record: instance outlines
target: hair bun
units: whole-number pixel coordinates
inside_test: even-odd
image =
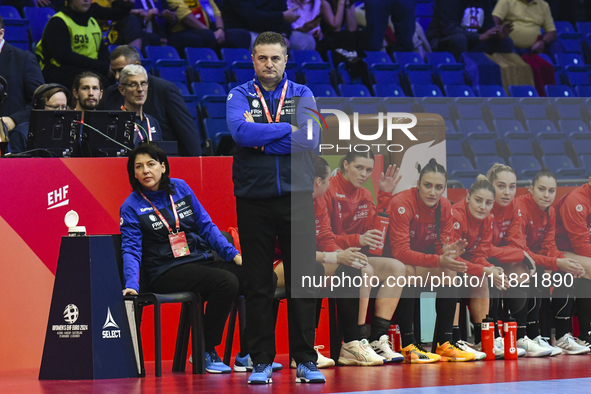
[[[483,174],[479,174],[477,177],[477,181],[488,181],[488,178],[484,175]]]
[[[431,158],[428,163],[428,164],[435,165],[435,166],[438,165],[438,164],[435,158]]]

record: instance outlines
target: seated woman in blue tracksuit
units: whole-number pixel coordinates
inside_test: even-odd
[[[153,144],[141,144],[129,154],[127,166],[128,175],[133,191],[120,208],[120,224],[125,283],[124,295],[136,295],[139,290],[139,270],[142,263],[150,291],[161,293],[188,291],[198,292],[207,305],[204,318],[205,351],[206,371],[212,373],[228,373],[232,370],[222,362],[215,350],[215,346],[220,345],[226,320],[239,289],[239,279],[242,275],[242,257],[220,232],[185,181],[169,177],[170,169],[166,155]],[[215,259],[214,250],[219,257]]]

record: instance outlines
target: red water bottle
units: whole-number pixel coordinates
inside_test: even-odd
[[[495,360],[494,345],[494,332],[495,330],[494,319],[488,317],[482,321],[481,326],[481,346],[482,352],[486,353],[485,360]]]
[[[392,344],[392,347],[395,352],[399,352],[401,348],[401,337],[399,327],[397,324],[394,324],[389,327],[388,333],[389,339]]]
[[[376,229],[382,232],[382,238],[380,244],[378,248],[374,248],[370,246],[369,253],[374,255],[381,256],[383,251],[384,245],[385,236],[388,229],[389,223],[389,217],[385,208],[382,212],[375,216],[373,224],[372,229]]]
[[[504,323],[504,360],[514,360],[518,358],[516,342],[517,325],[516,321],[509,321]]]

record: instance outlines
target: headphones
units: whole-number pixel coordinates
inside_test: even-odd
[[[1,76],[0,77],[0,106],[2,106],[6,100],[8,96],[8,91],[7,93],[8,88],[8,84],[6,80],[6,79]]]
[[[61,84],[54,83],[45,84],[40,86],[34,93],[33,98],[33,109],[45,109],[46,98],[42,96],[49,91],[53,89],[60,89],[57,91],[62,91],[66,96],[69,100],[69,90]]]

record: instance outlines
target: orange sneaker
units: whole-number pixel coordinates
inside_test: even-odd
[[[454,344],[448,341],[443,344],[437,346],[436,350],[436,354],[441,355],[441,361],[459,362],[470,361],[475,361],[475,355],[471,353],[462,350]]]
[[[439,361],[441,358],[439,355],[428,352],[420,345],[416,343],[403,347],[400,352],[404,357],[404,363],[431,363]]]

